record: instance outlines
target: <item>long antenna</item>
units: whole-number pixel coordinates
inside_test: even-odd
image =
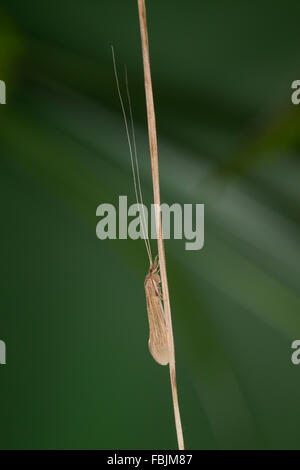
[[[139,200],[138,194],[136,177],[132,146],[128,124],[127,117],[124,104],[121,93],[120,88],[115,58],[114,49],[111,45],[115,77],[117,86],[118,94],[121,106],[124,119],[126,134],[128,142],[129,147],[131,164],[133,176],[135,194],[138,207],[141,214],[140,206],[141,208],[141,203]],[[141,225],[146,248],[150,264],[152,267],[153,262],[151,250],[149,240],[147,239],[146,228],[144,225],[144,221],[145,220],[141,219]],[[134,143],[135,147],[136,147],[135,141]],[[143,208],[142,213],[144,214]],[[144,217],[145,219],[145,214]]]
[[[142,213],[144,221],[144,226],[147,228],[146,218],[145,215],[143,199],[141,187],[140,176],[139,166],[137,154],[137,150],[135,134],[134,122],[133,118],[132,107],[129,88],[128,79],[127,67],[125,65],[125,77],[126,89],[128,101],[130,116],[132,134],[133,138],[134,150],[135,163],[136,167],[136,171],[138,186],[139,195],[139,199],[141,203]],[[151,255],[151,259],[153,259],[152,254],[150,242],[148,236],[147,239],[149,251]],[[148,235],[147,232],[146,235]]]

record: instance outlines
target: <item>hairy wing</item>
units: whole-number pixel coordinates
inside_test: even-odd
[[[146,277],[145,286],[149,327],[150,332],[149,337],[149,349],[155,361],[162,365],[167,365],[169,361],[168,341],[166,324],[164,316],[162,303],[154,282],[150,275]]]

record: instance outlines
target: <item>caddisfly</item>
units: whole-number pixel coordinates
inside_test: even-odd
[[[149,324],[149,339],[148,344],[150,352],[156,362],[162,365],[167,365],[169,362],[169,353],[167,329],[160,286],[161,281],[159,273],[159,265],[158,256],[153,260],[150,243],[148,238],[146,221],[141,188],[135,136],[131,102],[130,97],[126,70],[126,87],[130,116],[133,145],[132,145],[125,108],[120,89],[113,47],[112,52],[115,75],[118,93],[120,101],[125,124],[126,134],[129,146],[130,155],[136,199],[138,207],[141,208],[141,226],[149,260],[149,270],[144,282],[145,288],[148,318]]]

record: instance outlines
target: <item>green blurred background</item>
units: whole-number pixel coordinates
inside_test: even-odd
[[[0,107],[1,191],[1,299],[0,338],[7,344],[7,365],[0,367],[0,447],[4,449],[171,449],[177,447],[168,371],[154,362],[147,350],[148,330],[143,282],[148,266],[143,241],[101,241],[96,238],[96,207],[103,202],[117,204],[119,195],[128,195],[130,205],[134,198],[127,143],[114,79],[110,44],[114,45],[124,90],[123,63],[127,64],[134,111],[142,181],[146,203],[151,204],[152,197],[141,51],[136,0],[65,0],[2,0],[0,7],[0,78],[7,83],[7,104]],[[300,366],[291,365],[291,341],[300,338],[299,272],[300,192],[299,188],[300,108],[291,104],[291,81],[300,78],[299,31],[299,0],[200,1],[147,0],[150,47],[159,139],[162,202],[205,203],[205,245],[202,251],[185,251],[184,241],[166,241],[167,263],[175,337],[179,394],[186,446],[190,449],[300,449]]]

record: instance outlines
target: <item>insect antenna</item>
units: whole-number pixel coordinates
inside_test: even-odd
[[[127,68],[125,65],[125,76],[126,90],[129,108],[131,125],[131,129],[133,138],[134,158],[135,161],[136,173],[138,185],[139,199],[141,203],[142,213],[143,220],[146,233],[147,242],[149,250],[151,257],[152,261],[152,254],[150,242],[148,237],[147,228],[146,217],[145,215],[143,199],[141,187],[140,176],[139,166],[137,152],[134,123],[132,108],[130,93],[129,88]]]
[[[129,147],[131,165],[133,176],[134,187],[136,199],[140,214],[142,213],[140,209],[142,206],[142,211],[143,217],[139,220],[141,220],[141,226],[147,252],[150,264],[151,266],[153,262],[151,250],[150,243],[147,237],[146,225],[145,220],[144,205],[141,206],[142,200],[139,199],[139,194],[141,195],[140,182],[139,172],[137,166],[137,172],[139,184],[139,192],[138,192],[137,179],[131,139],[129,130],[127,117],[123,100],[120,88],[115,57],[113,45],[112,47],[111,45],[115,78],[116,80],[118,94],[121,106],[124,119],[126,134]],[[133,132],[134,149],[136,161],[137,162],[135,136]],[[130,111],[132,122],[132,129],[133,127],[132,110]]]

